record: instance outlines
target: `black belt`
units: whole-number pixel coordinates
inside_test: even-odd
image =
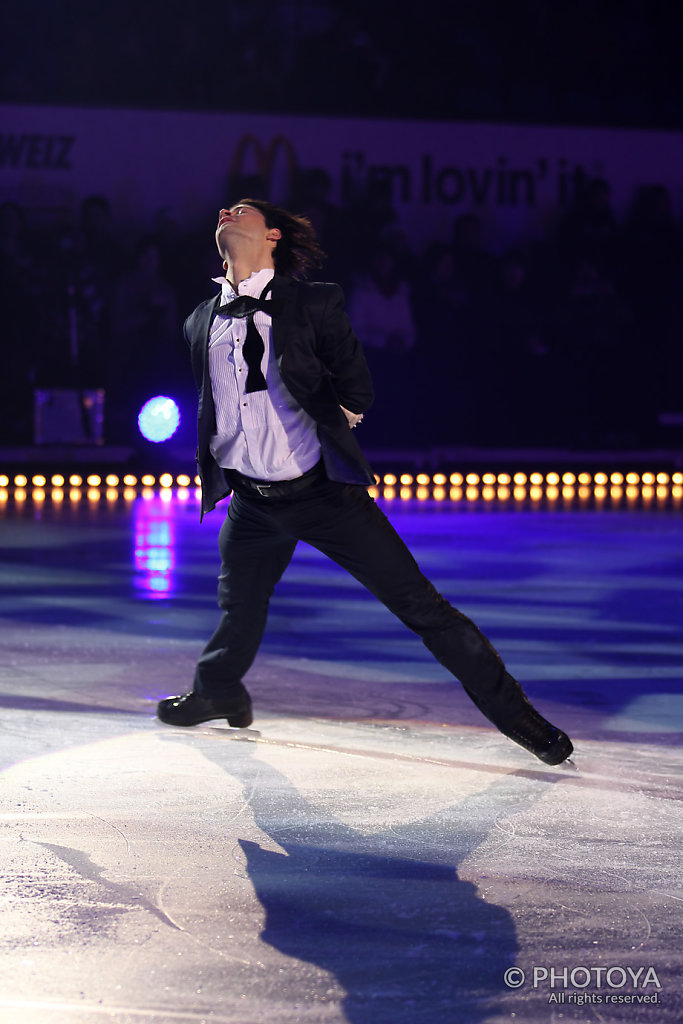
[[[310,470],[295,479],[279,481],[258,480],[244,475],[235,470],[228,470],[230,480],[236,491],[265,498],[285,498],[305,489],[318,480],[325,478],[323,463],[320,461]]]

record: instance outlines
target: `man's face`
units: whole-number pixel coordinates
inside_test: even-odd
[[[254,207],[244,204],[220,210],[216,234],[216,242],[220,254],[224,255],[225,245],[228,239],[238,237],[255,242],[265,242],[269,233],[263,214]]]

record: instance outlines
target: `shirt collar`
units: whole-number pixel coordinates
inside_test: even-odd
[[[274,272],[272,268],[264,268],[253,272],[250,277],[239,283],[236,293],[230,283],[225,277],[218,277],[211,279],[216,283],[221,285],[221,295],[222,303],[228,302],[237,295],[249,295],[253,297],[259,297],[266,285],[274,276]]]

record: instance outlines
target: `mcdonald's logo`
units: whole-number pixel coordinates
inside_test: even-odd
[[[229,187],[232,194],[239,188],[239,184],[244,178],[253,174],[261,180],[266,192],[265,198],[285,199],[292,195],[295,187],[298,170],[298,161],[291,141],[283,135],[276,135],[266,146],[254,135],[249,133],[242,137],[235,148],[229,170]],[[278,160],[280,153],[284,161],[281,167]]]

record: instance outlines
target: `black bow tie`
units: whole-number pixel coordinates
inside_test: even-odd
[[[272,280],[266,286],[258,298],[246,295],[239,296],[217,309],[215,314],[241,318],[248,318],[246,335],[242,350],[248,369],[245,391],[250,393],[267,389],[267,384],[261,369],[261,364],[265,350],[263,340],[254,322],[254,313],[261,311],[272,317],[278,315],[281,310],[282,303],[276,300],[268,300],[264,298],[272,286]]]
[[[257,311],[261,311],[272,317],[278,315],[281,309],[281,302],[274,300],[267,300],[260,297],[257,298],[246,295],[241,295],[215,310],[217,314],[240,318],[251,316]]]

